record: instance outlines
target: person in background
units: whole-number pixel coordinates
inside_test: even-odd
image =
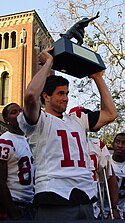
[[[93,174],[95,185],[96,189],[97,187],[97,191],[96,193],[99,200],[100,198],[100,201],[97,203],[93,204],[95,216],[99,219],[101,215],[103,219],[104,218],[120,219],[119,211],[120,210],[115,207],[118,205],[119,198],[118,197],[118,186],[117,179],[111,164],[111,157],[109,152],[106,146],[103,141],[102,141],[98,138],[88,138],[88,145],[89,153],[91,160],[90,168],[92,169],[94,176]],[[108,214],[105,208],[105,195],[107,200],[108,194],[109,191],[109,198],[108,203],[109,209]],[[102,193],[102,197],[103,199],[103,194],[102,192],[104,187],[105,191],[105,194],[102,206],[101,208],[101,193]],[[100,212],[98,216],[98,204],[100,204]],[[104,176],[104,170],[106,174],[106,179]],[[99,192],[99,185],[101,190]],[[106,182],[104,181],[107,181],[107,185],[106,187]],[[109,203],[109,202],[111,203],[111,208]],[[103,210],[101,209],[104,208]]]
[[[53,57],[50,53],[53,47],[48,47],[42,51],[40,55],[40,60],[43,65],[41,69],[36,74],[28,85],[24,99],[24,111],[19,114],[18,119],[19,125],[29,139],[29,143],[33,145],[33,153],[35,165],[35,191],[34,204],[36,208],[36,220],[51,220],[88,219],[94,219],[93,208],[92,204],[95,199],[94,186],[92,174],[91,170],[89,168],[87,145],[86,140],[86,131],[95,130],[114,120],[117,116],[117,112],[111,96],[102,77],[102,71],[90,76],[95,82],[100,93],[101,101],[101,110],[96,112],[91,112],[91,114],[83,114],[80,118],[73,114],[65,114],[68,102],[69,84],[68,80],[60,76],[51,75],[51,69],[53,65]],[[45,106],[45,111],[41,111],[40,97]]]
[[[125,219],[125,133],[123,132],[116,135],[112,144],[113,149],[112,162],[113,168],[115,173],[117,177],[119,189],[119,202],[118,206],[115,207],[116,209],[119,208],[121,217],[123,219]]]
[[[22,110],[18,104],[14,103],[10,103],[3,108],[2,115],[4,120],[8,128],[8,130],[0,136],[0,220],[18,220],[16,219],[24,220],[29,220],[33,219],[33,208],[32,204],[34,193],[34,186],[33,182],[34,174],[33,157],[28,144],[27,140],[22,131],[19,127],[17,120],[17,116]]]
[[[88,153],[90,157],[90,168],[93,173],[93,177],[95,185],[95,194],[99,201],[100,200],[101,200],[100,196],[104,197],[99,193],[102,193],[101,190],[99,192],[99,186],[105,185],[105,180],[103,174],[104,176],[103,169],[105,168],[107,175],[107,180],[108,184],[112,207],[116,207],[118,203],[118,186],[116,177],[114,172],[111,166],[111,157],[107,147],[104,143],[104,142],[97,138],[87,136],[88,152]],[[109,213],[105,214],[104,200],[103,199],[103,204],[101,204],[102,201],[97,202],[93,203],[94,214],[95,218],[105,218],[109,215],[107,214]],[[84,106],[77,106],[70,109],[69,113],[77,113],[75,114],[79,117],[81,117],[82,113],[88,114],[92,110],[82,107]],[[118,209],[114,208],[113,210],[112,208],[113,215],[115,219],[119,219],[120,218]],[[101,183],[100,181],[101,179]]]

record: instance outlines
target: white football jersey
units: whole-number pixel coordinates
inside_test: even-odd
[[[7,185],[10,191],[12,198],[14,201],[27,202],[32,202],[34,194],[33,189],[34,172],[33,161],[33,157],[26,139],[24,136],[11,133],[7,131],[8,132],[6,132],[0,136],[0,160],[4,160],[6,161],[8,166],[8,170]]]
[[[32,126],[27,123],[23,114],[24,113],[20,113],[18,117],[18,121],[21,128],[29,138],[31,147],[33,152],[35,164],[35,193],[46,192],[44,191],[54,192],[67,199],[69,199],[70,194],[73,188],[77,188],[85,192],[91,198],[95,195],[94,190],[94,183],[91,170],[89,169],[88,154],[87,144],[86,137],[86,132],[88,129],[88,116],[83,113],[80,119],[74,114],[67,115],[65,114],[62,119],[47,113],[41,111],[41,115],[37,124]]]
[[[116,176],[117,176],[119,191],[119,204],[120,210],[121,208],[124,213],[125,211],[125,162],[115,162],[112,158],[112,165]]]
[[[90,156],[90,169],[92,170],[93,174],[94,181],[95,185],[95,193],[98,198],[98,188],[97,183],[98,179],[97,178],[97,174],[96,174],[100,167],[101,163],[100,163],[102,159],[100,159],[100,157],[104,157],[104,160],[107,156],[110,157],[110,154],[106,145],[98,138],[89,138],[87,139],[88,143],[88,149]],[[100,209],[97,202],[93,204],[94,216],[97,218],[100,212]]]
[[[111,156],[106,145],[105,145],[103,141],[102,141],[98,138],[89,138],[87,139],[88,143],[88,149],[90,156],[91,160],[90,163],[90,167],[94,174],[94,177],[93,175],[95,182],[96,180],[96,176],[95,171],[96,171],[100,168],[99,165],[103,165],[100,163],[103,161],[103,157],[105,160],[108,156],[110,160]]]

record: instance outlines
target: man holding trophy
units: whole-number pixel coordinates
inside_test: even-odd
[[[29,139],[30,146],[33,152],[35,167],[35,191],[34,204],[36,208],[36,220],[51,220],[90,219],[94,219],[92,203],[95,202],[94,185],[92,174],[89,168],[86,135],[86,131],[94,131],[111,122],[117,117],[117,112],[109,91],[103,79],[101,71],[91,75],[90,78],[92,78],[96,85],[100,94],[100,111],[91,112],[87,114],[82,113],[81,118],[74,114],[65,114],[68,102],[69,84],[68,80],[62,77],[63,76],[52,75],[51,69],[53,65],[53,57],[51,53],[54,47],[48,47],[42,51],[40,55],[40,61],[44,64],[40,70],[38,71],[29,84],[27,88],[24,100],[24,110],[18,117],[18,121],[21,128]],[[41,110],[40,97],[45,106],[45,111]]]

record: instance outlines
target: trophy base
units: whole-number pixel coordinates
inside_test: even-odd
[[[82,78],[106,69],[106,68],[103,61],[102,60],[100,55],[96,53],[89,49],[82,46],[79,46],[75,43],[66,38],[62,37],[54,43],[54,52],[53,50],[54,61],[52,69],[65,73],[78,78]]]

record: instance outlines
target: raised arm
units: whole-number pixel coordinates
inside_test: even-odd
[[[41,52],[40,57],[40,63],[41,61],[43,65],[44,64],[40,70],[38,71],[29,84],[27,88],[26,93],[24,99],[24,113],[27,119],[30,123],[34,124],[37,122],[39,115],[40,108],[40,104],[39,97],[43,89],[47,76],[49,76],[51,73],[51,68],[53,64],[53,58],[49,52],[54,48],[52,47],[47,47],[46,49]]]
[[[99,12],[97,12],[96,16],[92,17],[93,18],[88,19],[87,23],[88,21],[88,23],[98,18],[99,16]]]
[[[113,121],[114,121],[114,119],[118,116],[116,108],[113,102],[113,100],[109,91],[102,76],[102,72],[98,72],[98,73],[91,75],[91,77],[95,82],[100,94],[101,100],[101,107],[99,119],[97,123],[94,127],[95,130],[102,127],[103,126]]]

